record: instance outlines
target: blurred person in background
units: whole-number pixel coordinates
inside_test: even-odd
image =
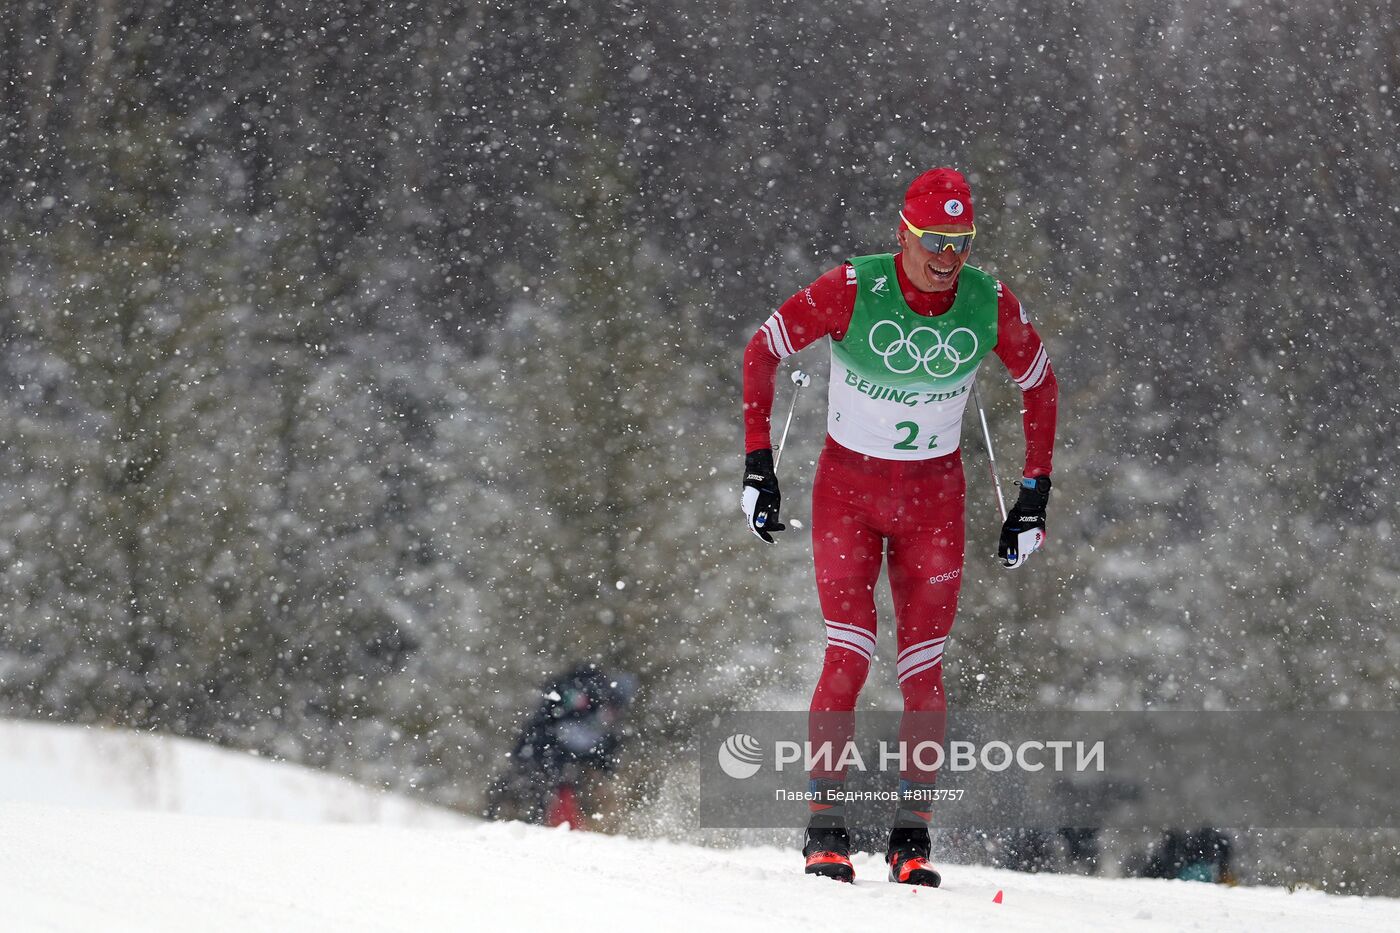
[[[1223,831],[1208,827],[1204,827],[1194,832],[1177,829],[1168,830],[1159,842],[1139,864],[1130,867],[1129,873],[1139,877],[1180,879],[1234,885],[1237,881],[1232,871],[1232,840]]]
[[[610,786],[622,743],[622,720],[636,690],[635,678],[628,673],[610,677],[593,664],[579,664],[544,688],[541,700],[517,738],[507,771],[490,788],[487,816],[494,819],[516,819],[552,826],[566,825],[575,829],[595,828],[594,816],[614,811]]]

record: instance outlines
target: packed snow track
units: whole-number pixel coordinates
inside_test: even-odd
[[[729,851],[506,824],[480,824],[458,829],[296,823],[7,803],[1,807],[0,892],[7,931],[428,930],[517,931],[780,931],[941,929],[946,930],[1307,930],[1400,930],[1400,901],[1171,881],[1107,880],[945,865],[942,889],[907,889],[885,882],[878,860],[858,858],[855,885],[802,876],[796,853],[770,848]]]

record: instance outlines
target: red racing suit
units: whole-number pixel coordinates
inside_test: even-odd
[[[964,478],[959,450],[925,459],[888,460],[844,448],[828,436],[819,461],[813,489],[812,528],[817,587],[828,638],[824,662],[811,702],[811,742],[818,748],[831,741],[838,750],[849,736],[850,716],[854,708],[875,651],[876,621],[874,588],[886,555],[896,617],[897,671],[906,713],[945,712],[941,661],[956,609],[964,557]],[[787,300],[754,334],[744,353],[744,409],[747,451],[771,447],[770,422],[776,374],[780,361],[822,337],[842,341],[854,311],[857,289],[851,265],[845,264],[827,272]],[[1057,410],[1057,382],[1041,340],[1015,296],[998,282],[996,353],[1024,394],[1025,477],[1050,475]],[[957,291],[921,292],[909,282],[898,254],[893,259],[903,299],[916,314],[936,316],[950,310]],[[910,763],[901,772],[906,781],[932,782],[933,776]],[[843,768],[818,766],[812,778],[842,778]],[[911,718],[906,715],[900,737],[911,741]]]

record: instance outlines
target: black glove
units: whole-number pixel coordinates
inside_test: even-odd
[[[759,449],[746,454],[743,484],[742,507],[750,530],[767,543],[774,543],[770,532],[784,531],[786,527],[779,520],[781,497],[771,449]]]
[[[1024,563],[1035,550],[1042,546],[1046,538],[1046,510],[1052,482],[1049,476],[1022,480],[1020,493],[1015,504],[1009,512],[1001,531],[997,554],[1005,567],[1014,568]]]

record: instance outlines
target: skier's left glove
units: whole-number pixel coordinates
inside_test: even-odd
[[[1023,564],[1033,552],[1042,546],[1046,538],[1046,511],[1052,481],[1047,477],[1021,479],[1021,491],[1015,504],[1009,512],[1001,531],[997,555],[1006,568],[1016,568]]]
[[[781,498],[771,449],[763,448],[746,454],[741,507],[746,517],[749,530],[762,540],[770,544],[775,542],[770,533],[785,530],[785,525],[778,520]]]

